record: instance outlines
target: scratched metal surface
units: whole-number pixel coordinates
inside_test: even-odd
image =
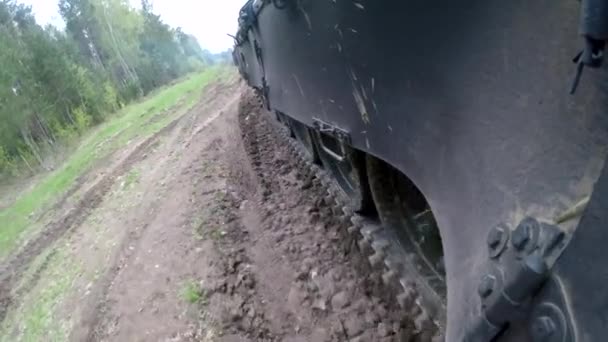
[[[514,224],[526,215],[549,221],[590,193],[603,164],[608,136],[608,121],[606,88],[608,80],[605,70],[586,72],[576,95],[567,95],[574,68],[571,60],[581,44],[577,32],[578,2],[569,0],[509,1],[400,1],[302,0],[286,2],[287,7],[280,10],[269,4],[262,11],[249,43],[256,39],[261,48],[264,72],[252,72],[260,86],[262,74],[267,79],[271,107],[310,125],[314,116],[333,123],[352,133],[353,145],[394,165],[410,177],[426,196],[438,220],[444,244],[448,277],[448,341],[459,341],[465,327],[456,323],[463,318],[479,315],[479,301],[476,290],[486,256],[486,232],[499,221]]]

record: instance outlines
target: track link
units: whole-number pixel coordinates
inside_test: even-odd
[[[403,312],[413,323],[416,329],[417,341],[426,342],[435,342],[444,341],[443,328],[439,321],[433,319],[424,307],[422,298],[417,288],[416,281],[404,260],[412,258],[400,245],[389,231],[377,220],[358,215],[349,204],[349,199],[339,188],[335,181],[328,173],[313,162],[296,140],[291,137],[288,128],[283,126],[279,123],[270,122],[270,115],[261,114],[259,118],[262,122],[252,124],[259,125],[258,129],[254,129],[256,136],[245,136],[246,148],[252,159],[254,168],[260,180],[264,198],[269,193],[272,186],[270,176],[260,171],[258,159],[260,141],[267,142],[270,133],[275,136],[279,143],[283,143],[292,156],[302,175],[312,181],[313,186],[325,189],[324,202],[330,208],[340,227],[345,243],[356,246],[359,256],[367,261],[370,271],[378,277],[388,300],[398,303]],[[245,124],[242,120],[249,120],[241,118],[241,125]],[[262,106],[261,101],[257,105]]]

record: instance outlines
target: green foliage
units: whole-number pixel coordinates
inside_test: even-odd
[[[10,206],[0,210],[0,221],[2,225],[0,232],[0,259],[14,251],[27,237],[27,232],[36,226],[35,215],[56,201],[60,195],[66,192],[82,174],[92,166],[95,161],[105,157],[137,138],[144,139],[156,133],[193,106],[200,97],[201,92],[209,83],[224,77],[224,70],[217,68],[210,68],[201,73],[197,74],[169,87],[162,89],[143,101],[126,106],[97,127],[84,134],[80,145],[60,167],[44,176],[38,183],[22,195]],[[36,157],[28,150],[20,147],[17,154],[17,158],[33,163]],[[166,112],[160,120],[157,114],[161,112]]]
[[[78,133],[74,125],[64,124],[55,118],[53,118],[49,124],[50,128],[56,136],[60,141],[69,141],[73,139]]]
[[[90,126],[92,122],[92,118],[87,114],[86,113],[82,107],[78,107],[72,112],[74,119],[75,123],[75,127],[78,132],[83,132]]]
[[[181,290],[180,295],[183,300],[189,303],[193,304],[198,303],[205,304],[206,299],[205,292],[192,280],[191,280],[184,283]]]
[[[30,169],[40,167],[44,160],[43,150],[48,153],[48,146],[52,147],[104,121],[108,115],[128,103],[192,71],[199,71],[207,65],[206,56],[194,37],[167,25],[155,14],[149,2],[144,0],[141,11],[133,8],[127,0],[59,0],[59,10],[66,24],[64,32],[50,26],[44,28],[37,24],[30,8],[13,0],[0,0],[0,110],[0,174],[6,174],[6,170],[25,163]]]
[[[119,101],[118,94],[115,88],[108,82],[106,82],[103,87],[103,101],[105,105],[110,112],[113,112],[119,108]]]
[[[0,146],[0,175],[11,175],[14,171],[14,164],[11,158],[2,146]]]
[[[191,56],[187,58],[187,65],[188,69],[195,71],[202,71],[206,66],[206,64],[198,58]]]

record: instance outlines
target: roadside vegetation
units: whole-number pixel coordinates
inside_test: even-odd
[[[142,0],[140,9],[132,8],[128,0],[59,0],[59,11],[65,24],[64,31],[51,26],[42,27],[36,21],[30,8],[13,0],[0,0],[0,119],[0,183],[55,169],[63,160],[58,155],[93,127],[107,120],[110,115],[128,104],[189,73],[198,72],[227,57],[227,55],[213,55],[202,49],[196,39],[179,28],[170,27],[154,12],[150,0]],[[170,95],[164,101],[171,101]]]
[[[72,186],[77,179],[96,161],[136,138],[150,136],[164,127],[196,102],[203,87],[210,81],[225,74],[223,63],[227,58],[226,54],[214,55],[202,49],[195,37],[168,25],[155,13],[149,0],[142,0],[140,8],[134,8],[127,0],[59,0],[59,11],[65,24],[64,30],[50,26],[43,27],[37,23],[30,7],[13,0],[0,0],[0,131],[0,193],[0,260],[12,251],[39,214]]]
[[[173,85],[152,94],[143,101],[128,106],[116,113],[109,116],[108,120],[83,136],[80,143],[67,160],[53,171],[47,174],[27,191],[23,193],[8,207],[0,210],[0,221],[4,225],[0,231],[0,259],[11,253],[27,235],[36,229],[36,216],[53,203],[72,186],[81,175],[93,166],[95,162],[109,155],[135,139],[144,139],[154,134],[187,111],[196,103],[206,85],[214,81],[228,77],[232,71],[227,67],[215,66],[207,69],[203,72],[195,74]],[[130,182],[135,182],[138,176],[134,173],[126,178]]]
[[[0,0],[0,267],[4,270],[0,279],[0,341],[65,341],[79,337],[81,323],[103,327],[105,312],[97,309],[126,260],[139,250],[140,234],[152,224],[155,211],[164,200],[158,193],[166,190],[164,179],[194,179],[178,161],[175,169],[165,164],[174,160],[173,151],[183,151],[185,142],[197,141],[201,152],[207,145],[206,136],[191,128],[203,127],[222,114],[225,103],[236,104],[231,90],[236,89],[236,73],[228,64],[232,58],[229,50],[215,55],[202,48],[195,37],[178,28],[169,26],[153,11],[152,0],[144,0],[136,7],[131,0],[57,0],[64,27],[42,26],[36,21],[31,8],[15,0]],[[171,301],[191,309],[206,305],[208,294],[195,280],[199,275],[197,270],[175,276],[176,282],[153,293],[171,292]],[[156,226],[154,246],[164,243],[164,229],[175,222],[163,219]],[[155,301],[165,298],[138,301],[138,314],[156,312]],[[178,207],[178,216],[190,215],[192,204],[185,195],[186,210]],[[184,244],[174,244],[187,251],[194,250],[187,238]],[[153,264],[155,274],[163,270],[162,259]],[[149,180],[160,173],[159,182]]]
[[[44,271],[44,276],[53,279],[45,288],[38,290],[35,297],[25,296],[25,301],[19,311],[0,324],[0,342],[11,342],[17,339],[21,341],[66,341],[69,330],[69,326],[63,322],[58,322],[54,314],[54,309],[61,301],[79,274],[83,272],[78,262],[71,258],[65,246],[60,246],[50,255],[44,254],[38,257],[36,261],[48,263],[48,267]],[[33,268],[38,265],[32,265],[32,272],[41,268]],[[16,321],[19,317],[24,319],[20,322]],[[21,335],[18,339],[14,335]]]
[[[123,150],[133,143],[147,139],[181,117],[199,101],[207,86],[215,82],[227,82],[233,75],[232,69],[224,66],[213,66],[202,72],[191,75],[170,86],[164,87],[138,102],[127,106],[121,110],[108,116],[107,120],[84,135],[67,160],[54,171],[48,173],[27,192],[23,193],[12,205],[0,211],[0,220],[3,224],[0,234],[0,261],[18,248],[24,240],[42,231],[42,222],[35,219],[32,213],[45,211],[72,187],[77,185],[77,178],[104,162],[117,151]],[[0,341],[63,341],[68,339],[79,312],[65,317],[63,313],[64,302],[75,296],[89,296],[89,289],[105,271],[106,253],[116,246],[116,240],[120,235],[109,226],[102,225],[99,213],[95,213],[83,223],[87,228],[87,242],[80,246],[75,245],[69,238],[60,240],[37,256],[30,264],[20,280],[11,291],[19,300],[19,305],[12,307],[5,319],[0,322]],[[119,213],[118,208],[125,208],[133,205],[140,194],[134,188],[140,187],[141,169],[133,166],[122,178],[122,182],[116,185],[121,191],[110,193],[108,202],[112,204],[112,215]],[[206,294],[194,280],[186,280],[177,291],[178,298],[189,304],[205,304]],[[88,257],[86,266],[85,261],[75,256],[75,249],[80,250],[91,248],[95,250]],[[96,263],[102,263],[94,267],[90,265]]]

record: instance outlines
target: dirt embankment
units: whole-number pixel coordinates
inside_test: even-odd
[[[396,307],[384,299],[378,275],[366,268],[353,243],[344,234],[344,224],[326,202],[324,190],[314,177],[302,170],[255,97],[242,83],[235,82],[214,88],[188,113],[154,137],[126,152],[104,169],[103,175],[84,182],[79,201],[71,201],[73,208],[58,210],[57,219],[43,235],[4,265],[0,285],[0,298],[4,298],[6,340],[24,340],[30,332],[21,323],[29,319],[27,307],[41,303],[41,295],[57,284],[57,273],[69,278],[49,307],[48,332],[75,341],[417,341],[423,338]],[[35,266],[32,277],[31,266],[43,255],[45,260]]]

